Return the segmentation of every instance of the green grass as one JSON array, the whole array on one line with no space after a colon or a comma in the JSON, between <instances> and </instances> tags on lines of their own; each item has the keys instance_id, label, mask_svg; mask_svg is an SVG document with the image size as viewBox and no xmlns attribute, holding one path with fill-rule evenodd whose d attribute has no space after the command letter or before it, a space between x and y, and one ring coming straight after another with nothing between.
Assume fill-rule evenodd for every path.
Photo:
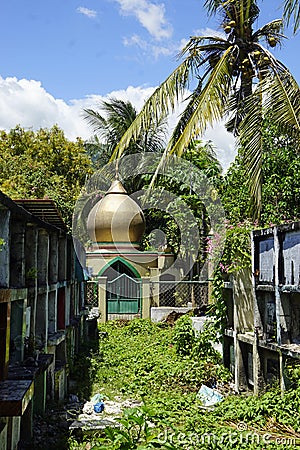
<instances>
[{"instance_id":1,"label":"green grass","mask_svg":"<svg viewBox=\"0 0 300 450\"><path fill-rule=\"evenodd\" d=\"M89 361L89 368L93 381L93 393L100 392L111 400L116 396L126 399L135 399L143 401L143 406L125 412L121 420L123 426L121 430L108 429L105 434L86 437L81 443L70 440L70 450L81 449L155 449L237 449L288 449L295 448L294 442L287 439L293 437L292 429L298 430L300 426L300 388L289 392L283 396L274 389L260 397L229 396L212 411L203 410L196 396L202 384L210 384L214 379L226 384L230 379L230 374L221 364L220 357L203 338L197 339L190 335L189 321L187 317L177 322L175 329L154 324L146 320L134 320L130 322L110 322L101 326L100 332L106 332L107 336L100 339L98 356L94 355ZM271 430L271 439L267 433L267 427ZM275 436L283 440L275 442ZM153 426L148 428L149 420Z\"/></svg>"}]
</instances>

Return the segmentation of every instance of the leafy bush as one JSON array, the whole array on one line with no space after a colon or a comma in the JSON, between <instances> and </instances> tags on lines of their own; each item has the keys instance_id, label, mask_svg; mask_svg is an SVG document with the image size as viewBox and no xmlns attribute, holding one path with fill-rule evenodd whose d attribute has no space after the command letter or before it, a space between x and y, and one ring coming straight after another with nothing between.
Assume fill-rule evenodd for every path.
<instances>
[{"instance_id":1,"label":"leafy bush","mask_svg":"<svg viewBox=\"0 0 300 450\"><path fill-rule=\"evenodd\" d=\"M178 319L175 324L173 336L173 341L177 354L182 355L189 355L192 351L195 339L195 332L192 326L192 321L189 315L184 315Z\"/></svg>"}]
</instances>

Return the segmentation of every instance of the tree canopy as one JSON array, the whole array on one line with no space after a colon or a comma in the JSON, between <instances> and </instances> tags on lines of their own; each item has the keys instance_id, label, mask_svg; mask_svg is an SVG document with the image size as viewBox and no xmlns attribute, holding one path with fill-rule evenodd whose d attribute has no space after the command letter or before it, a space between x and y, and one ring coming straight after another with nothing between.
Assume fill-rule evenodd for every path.
<instances>
[{"instance_id":1,"label":"tree canopy","mask_svg":"<svg viewBox=\"0 0 300 450\"><path fill-rule=\"evenodd\" d=\"M91 156L95 167L98 169L108 163L112 155L114 149L118 144L122 137L137 117L137 111L130 101L125 101L112 97L105 101L100 102L98 110L88 109L84 109L84 118L91 127L94 134L90 140L85 145L88 152ZM136 140L132 139L125 151L125 154L129 154L147 152L162 152L164 148L167 127L167 123L164 117L158 119L153 115L145 128L142 128Z\"/></svg>"},{"instance_id":2,"label":"tree canopy","mask_svg":"<svg viewBox=\"0 0 300 450\"><path fill-rule=\"evenodd\" d=\"M86 153L83 141L78 138L75 143L67 140L62 130L55 126L50 129L41 129L36 132L16 126L8 132L0 131L0 189L14 199L28 199L49 198L54 200L68 226L71 226L73 207L87 176L91 171L91 161Z\"/></svg>"},{"instance_id":3,"label":"tree canopy","mask_svg":"<svg viewBox=\"0 0 300 450\"><path fill-rule=\"evenodd\" d=\"M188 98L188 103L166 148L164 156L174 153L181 156L192 139L203 134L208 125L212 125L217 121L226 119L228 127L236 135L238 144L244 147L243 161L247 168L247 177L254 207L252 213L259 217L261 206L262 156L262 122L266 110L273 110L273 121L286 132L298 138L300 133L299 113L300 109L299 98L299 86L287 68L271 54L270 49L280 44L284 38L283 33L283 20L279 19L266 24L255 30L254 25L260 13L257 0L206 0L205 5L209 14L220 16L220 25L224 28L225 36L192 36L180 54L182 61L169 77L161 84L147 101L116 147L113 157L119 157L125 150L133 139L137 139L141 129L145 128L154 114L158 118L166 116L186 94L192 83L196 84Z\"/></svg>"},{"instance_id":4,"label":"tree canopy","mask_svg":"<svg viewBox=\"0 0 300 450\"><path fill-rule=\"evenodd\" d=\"M262 203L261 226L267 226L300 219L300 181L298 176L300 168L300 159L298 154L294 152L295 145L295 141L289 136L281 132L280 128L274 122L271 114L263 121L263 140L262 189ZM219 184L222 201L224 207L227 213L228 218L232 224L237 224L251 218L251 212L249 206L249 188L246 182L247 170L243 163L243 155L244 149L241 147L235 160L230 167L224 178L224 183Z\"/></svg>"}]
</instances>

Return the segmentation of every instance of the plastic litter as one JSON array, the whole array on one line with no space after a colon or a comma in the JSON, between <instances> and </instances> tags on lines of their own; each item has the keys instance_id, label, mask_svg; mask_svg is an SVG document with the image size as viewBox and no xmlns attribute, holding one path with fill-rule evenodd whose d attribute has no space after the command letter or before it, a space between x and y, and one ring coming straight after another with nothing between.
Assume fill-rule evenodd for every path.
<instances>
[{"instance_id":1,"label":"plastic litter","mask_svg":"<svg viewBox=\"0 0 300 450\"><path fill-rule=\"evenodd\" d=\"M93 405L93 409L95 413L100 413L104 411L104 406L105 408L104 401L104 397L102 394L98 393L96 393L91 399L89 403L90 403Z\"/></svg>"},{"instance_id":2,"label":"plastic litter","mask_svg":"<svg viewBox=\"0 0 300 450\"><path fill-rule=\"evenodd\" d=\"M209 386L204 385L203 384L197 394L196 398L201 401L203 407L211 407L220 402L223 400L223 396L216 390L208 387Z\"/></svg>"},{"instance_id":3,"label":"plastic litter","mask_svg":"<svg viewBox=\"0 0 300 450\"><path fill-rule=\"evenodd\" d=\"M98 403L94 404L94 412L99 413L100 413L104 411L104 403L103 401L99 401L101 402L96 402Z\"/></svg>"},{"instance_id":4,"label":"plastic litter","mask_svg":"<svg viewBox=\"0 0 300 450\"><path fill-rule=\"evenodd\" d=\"M104 398L103 394L97 393L89 400L94 404L95 404L102 401L103 403Z\"/></svg>"}]
</instances>

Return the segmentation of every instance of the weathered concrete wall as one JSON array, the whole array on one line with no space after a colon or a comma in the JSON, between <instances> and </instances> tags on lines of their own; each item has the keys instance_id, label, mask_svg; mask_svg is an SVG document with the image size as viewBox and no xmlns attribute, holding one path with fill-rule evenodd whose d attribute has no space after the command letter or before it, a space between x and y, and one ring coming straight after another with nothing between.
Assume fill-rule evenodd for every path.
<instances>
[{"instance_id":1,"label":"weathered concrete wall","mask_svg":"<svg viewBox=\"0 0 300 450\"><path fill-rule=\"evenodd\" d=\"M57 289L48 293L48 333L55 333L57 330Z\"/></svg>"},{"instance_id":2,"label":"weathered concrete wall","mask_svg":"<svg viewBox=\"0 0 300 450\"><path fill-rule=\"evenodd\" d=\"M255 230L251 233L252 259L252 272L236 274L233 286L234 320L234 329L227 329L225 333L226 344L227 366L230 362L228 355L231 335L235 345L235 369L237 390L242 386L249 385L249 364L253 375L253 392L257 393L275 380L280 383L281 388L285 390L284 369L284 362L286 358L300 359L300 222L297 222L260 230Z\"/></svg>"},{"instance_id":3,"label":"weathered concrete wall","mask_svg":"<svg viewBox=\"0 0 300 450\"><path fill-rule=\"evenodd\" d=\"M10 349L10 362L23 361L24 357L24 342L26 331L26 299L21 300L16 300L11 303L11 310L10 333L11 346Z\"/></svg>"},{"instance_id":4,"label":"weathered concrete wall","mask_svg":"<svg viewBox=\"0 0 300 450\"><path fill-rule=\"evenodd\" d=\"M83 316L82 309L85 305L83 281L84 277L79 267L75 268L75 256L71 239L67 235L64 229L59 230L44 219L34 216L30 208L38 212L38 201L27 208L26 203L22 207L0 192L0 237L1 241L0 262L0 387L1 394L0 429L0 450L16 450L21 438L30 448L32 435L32 413L44 414L47 399L64 399L68 386L68 373L66 359L66 342L70 339L70 359L78 351L80 338L83 334ZM24 397L15 402L16 392L19 396L20 386L29 384L27 388L22 387L21 392ZM69 324L69 331L66 338L65 326ZM62 331L57 333L58 323ZM52 213L56 215L54 204ZM61 298L58 302L58 292Z\"/></svg>"},{"instance_id":5,"label":"weathered concrete wall","mask_svg":"<svg viewBox=\"0 0 300 450\"><path fill-rule=\"evenodd\" d=\"M300 342L300 293L291 293L290 295L291 309L291 331L290 335L291 341L299 344Z\"/></svg>"},{"instance_id":6,"label":"weathered concrete wall","mask_svg":"<svg viewBox=\"0 0 300 450\"><path fill-rule=\"evenodd\" d=\"M46 292L39 294L37 299L36 318L35 340L38 347L46 349L48 337L48 292Z\"/></svg>"},{"instance_id":7,"label":"weathered concrete wall","mask_svg":"<svg viewBox=\"0 0 300 450\"><path fill-rule=\"evenodd\" d=\"M274 257L274 240L273 236L264 239L259 242L259 281L264 283L265 282L274 282L274 263L275 265Z\"/></svg>"},{"instance_id":8,"label":"weathered concrete wall","mask_svg":"<svg viewBox=\"0 0 300 450\"><path fill-rule=\"evenodd\" d=\"M254 326L254 313L253 315L254 301L252 283L252 277L251 268L247 269L245 268L236 273L234 278L233 285L234 306L235 310L234 315L235 328L237 332L243 332L253 330Z\"/></svg>"},{"instance_id":9,"label":"weathered concrete wall","mask_svg":"<svg viewBox=\"0 0 300 450\"><path fill-rule=\"evenodd\" d=\"M10 265L9 267L10 259L10 234L9 230L10 218L10 211L0 206L0 238L3 239L3 244L0 244L1 251L0 252L0 287L8 287L10 280Z\"/></svg>"},{"instance_id":10,"label":"weathered concrete wall","mask_svg":"<svg viewBox=\"0 0 300 450\"><path fill-rule=\"evenodd\" d=\"M10 245L10 283L12 287L24 287L25 283L25 230L24 223L13 220L11 224Z\"/></svg>"},{"instance_id":11,"label":"weathered concrete wall","mask_svg":"<svg viewBox=\"0 0 300 450\"><path fill-rule=\"evenodd\" d=\"M38 238L38 231L37 227L32 224L27 224L25 235L25 279L27 287L36 287L37 282L38 266L37 256Z\"/></svg>"},{"instance_id":12,"label":"weathered concrete wall","mask_svg":"<svg viewBox=\"0 0 300 450\"><path fill-rule=\"evenodd\" d=\"M38 247L37 262L38 266L37 277L39 286L46 286L48 283L48 277L49 255L49 235L46 230L41 229L38 233Z\"/></svg>"},{"instance_id":13,"label":"weathered concrete wall","mask_svg":"<svg viewBox=\"0 0 300 450\"><path fill-rule=\"evenodd\" d=\"M192 304L191 306L186 308L180 307L151 307L151 320L154 322L159 322L166 318L170 313L174 311L185 314L186 313L192 309Z\"/></svg>"},{"instance_id":14,"label":"weathered concrete wall","mask_svg":"<svg viewBox=\"0 0 300 450\"><path fill-rule=\"evenodd\" d=\"M49 270L48 274L49 282L50 286L53 283L57 282L58 278L58 233L52 232L50 233L49 252L49 265L48 270Z\"/></svg>"},{"instance_id":15,"label":"weathered concrete wall","mask_svg":"<svg viewBox=\"0 0 300 450\"><path fill-rule=\"evenodd\" d=\"M67 241L65 236L61 236L59 237L58 246L58 275L59 281L63 281L66 280L67 260Z\"/></svg>"},{"instance_id":16,"label":"weathered concrete wall","mask_svg":"<svg viewBox=\"0 0 300 450\"><path fill-rule=\"evenodd\" d=\"M300 285L300 231L294 231L285 235L282 246L283 256L283 270L284 284L289 285Z\"/></svg>"}]
</instances>

